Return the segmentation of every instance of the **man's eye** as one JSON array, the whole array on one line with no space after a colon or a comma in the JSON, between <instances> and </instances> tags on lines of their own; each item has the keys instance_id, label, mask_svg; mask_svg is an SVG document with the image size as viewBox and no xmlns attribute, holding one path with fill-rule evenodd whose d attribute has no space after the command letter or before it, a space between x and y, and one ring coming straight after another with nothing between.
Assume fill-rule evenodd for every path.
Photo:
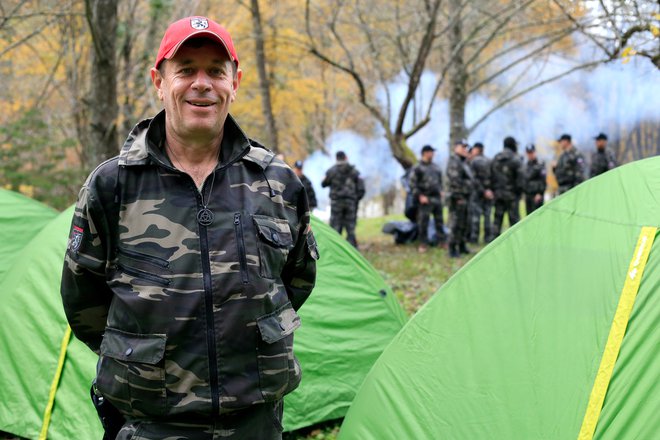
<instances>
[{"instance_id":1,"label":"man's eye","mask_svg":"<svg viewBox=\"0 0 660 440\"><path fill-rule=\"evenodd\" d=\"M185 75L190 74L194 71L193 70L192 68L183 68L178 72Z\"/></svg>"}]
</instances>

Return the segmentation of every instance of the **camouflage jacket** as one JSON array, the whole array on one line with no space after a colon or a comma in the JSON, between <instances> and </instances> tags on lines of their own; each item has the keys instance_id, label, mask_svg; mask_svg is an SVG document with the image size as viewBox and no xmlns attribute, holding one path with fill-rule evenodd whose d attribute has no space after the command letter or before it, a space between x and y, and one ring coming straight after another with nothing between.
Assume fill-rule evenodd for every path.
<instances>
[{"instance_id":1,"label":"camouflage jacket","mask_svg":"<svg viewBox=\"0 0 660 440\"><path fill-rule=\"evenodd\" d=\"M609 148L602 151L598 150L592 153L591 158L590 173L590 177L594 177L612 169L616 167L617 163L616 158L613 152Z\"/></svg>"},{"instance_id":2,"label":"camouflage jacket","mask_svg":"<svg viewBox=\"0 0 660 440\"><path fill-rule=\"evenodd\" d=\"M505 148L492 159L491 169L491 175L492 187L494 194L496 200L513 200L521 195L523 190L524 178L521 160L512 150Z\"/></svg>"},{"instance_id":3,"label":"camouflage jacket","mask_svg":"<svg viewBox=\"0 0 660 440\"><path fill-rule=\"evenodd\" d=\"M173 167L164 150L164 111L151 120L140 122L130 134L119 156L103 163L92 172L80 192L73 219L72 232L65 258L61 289L64 308L74 334L100 355L97 371L97 387L102 394L128 418L182 420L209 419L227 411L281 398L300 384L300 367L293 354L293 333L301 324L296 312L314 287L317 253L315 240L310 230L307 197L299 180L288 166L264 148L253 145L230 116L226 121L220 162L201 190L215 219L207 227L197 221L203 198L191 177Z\"/></svg>"},{"instance_id":4,"label":"camouflage jacket","mask_svg":"<svg viewBox=\"0 0 660 440\"><path fill-rule=\"evenodd\" d=\"M301 175L300 180L302 184L305 189L307 195L309 206L310 211L317 207L317 201L315 191L311 182L305 175Z\"/></svg>"},{"instance_id":5,"label":"camouflage jacket","mask_svg":"<svg viewBox=\"0 0 660 440\"><path fill-rule=\"evenodd\" d=\"M450 194L450 197L469 199L471 193L473 189L474 181L474 177L471 170L466 162L466 159L454 153L452 153L449 157L446 171L447 189Z\"/></svg>"},{"instance_id":6,"label":"camouflage jacket","mask_svg":"<svg viewBox=\"0 0 660 440\"><path fill-rule=\"evenodd\" d=\"M441 197L442 185L442 170L433 162L428 163L421 161L413 167L411 171L409 184L414 200L417 201L420 195L424 195L428 197L439 201Z\"/></svg>"},{"instance_id":7,"label":"camouflage jacket","mask_svg":"<svg viewBox=\"0 0 660 440\"><path fill-rule=\"evenodd\" d=\"M491 163L492 161L483 155L477 155L470 162L470 166L473 172L475 179L475 192L480 198L484 198L483 192L491 188L492 184L491 181Z\"/></svg>"},{"instance_id":8,"label":"camouflage jacket","mask_svg":"<svg viewBox=\"0 0 660 440\"><path fill-rule=\"evenodd\" d=\"M545 162L535 159L532 161L527 161L524 171L524 190L525 194L529 195L544 194L547 184L546 177L547 175Z\"/></svg>"},{"instance_id":9,"label":"camouflage jacket","mask_svg":"<svg viewBox=\"0 0 660 440\"><path fill-rule=\"evenodd\" d=\"M568 150L563 152L560 156L557 164L553 170L559 186L559 193L562 193L581 183L584 179L584 160L582 154L574 147L572 147Z\"/></svg>"},{"instance_id":10,"label":"camouflage jacket","mask_svg":"<svg viewBox=\"0 0 660 440\"><path fill-rule=\"evenodd\" d=\"M365 192L364 183L360 177L358 172L354 166L345 161L339 161L328 170L322 183L322 187L330 187L330 200L345 200L358 202L363 197Z\"/></svg>"}]
</instances>

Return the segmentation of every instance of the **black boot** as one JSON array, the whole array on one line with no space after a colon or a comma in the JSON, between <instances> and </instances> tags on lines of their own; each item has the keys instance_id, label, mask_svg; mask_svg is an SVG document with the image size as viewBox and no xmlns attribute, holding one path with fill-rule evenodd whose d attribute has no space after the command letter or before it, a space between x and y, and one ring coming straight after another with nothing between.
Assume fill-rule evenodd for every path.
<instances>
[{"instance_id":1,"label":"black boot","mask_svg":"<svg viewBox=\"0 0 660 440\"><path fill-rule=\"evenodd\" d=\"M450 258L456 258L460 257L460 254L457 245L453 243L450 243L448 248L449 250L448 254Z\"/></svg>"},{"instance_id":2,"label":"black boot","mask_svg":"<svg viewBox=\"0 0 660 440\"><path fill-rule=\"evenodd\" d=\"M458 249L460 254L469 254L471 253L470 249L468 249L464 241L459 245Z\"/></svg>"}]
</instances>

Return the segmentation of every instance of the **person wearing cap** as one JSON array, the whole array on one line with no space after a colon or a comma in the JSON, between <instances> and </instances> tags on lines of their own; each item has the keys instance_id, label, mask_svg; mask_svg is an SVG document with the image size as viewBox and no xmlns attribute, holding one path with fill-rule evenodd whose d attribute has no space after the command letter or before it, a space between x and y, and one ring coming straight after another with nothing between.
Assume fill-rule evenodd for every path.
<instances>
[{"instance_id":1,"label":"person wearing cap","mask_svg":"<svg viewBox=\"0 0 660 440\"><path fill-rule=\"evenodd\" d=\"M317 247L309 225L310 217L306 191L292 170L267 149L248 137L228 112L236 98L242 74L230 33L207 17L188 17L169 25L163 38L150 76L165 110L134 126L118 156L99 165L87 179L78 197L62 276L61 293L65 312L74 334L99 356L96 381L93 389L94 401L116 408L125 420L123 426L106 425L106 438L153 440L167 438L208 439L217 438L281 439L282 398L300 384L301 368L293 353L293 332L301 325L297 312L314 288Z\"/></svg>"},{"instance_id":2,"label":"person wearing cap","mask_svg":"<svg viewBox=\"0 0 660 440\"><path fill-rule=\"evenodd\" d=\"M507 214L510 227L514 225L519 221L519 203L523 188L523 180L524 178L521 159L517 154L517 142L512 136L506 136L503 141L503 149L493 159L491 166L492 185L494 197L494 212L493 239L500 235L504 217Z\"/></svg>"},{"instance_id":3,"label":"person wearing cap","mask_svg":"<svg viewBox=\"0 0 660 440\"><path fill-rule=\"evenodd\" d=\"M435 229L439 243L444 243L446 240L444 229L442 199L442 171L433 161L435 149L429 145L424 145L421 151L421 161L412 168L410 176L410 189L412 193L413 201L418 205L417 214L417 225L419 245L418 250L421 253L427 252L429 243L428 228L431 215L434 217Z\"/></svg>"},{"instance_id":4,"label":"person wearing cap","mask_svg":"<svg viewBox=\"0 0 660 440\"><path fill-rule=\"evenodd\" d=\"M469 243L478 244L481 226L481 220L483 216L484 241L487 243L492 240L492 231L491 214L493 203L493 195L491 187L491 160L484 155L484 145L480 142L475 142L470 149L470 154L469 163L474 176L475 189L471 195L469 209L470 226L468 239Z\"/></svg>"},{"instance_id":5,"label":"person wearing cap","mask_svg":"<svg viewBox=\"0 0 660 440\"><path fill-rule=\"evenodd\" d=\"M591 156L590 177L594 177L612 169L617 166L617 161L614 152L607 147L608 139L607 134L601 133L594 138L596 146L596 151L593 152Z\"/></svg>"},{"instance_id":6,"label":"person wearing cap","mask_svg":"<svg viewBox=\"0 0 660 440\"><path fill-rule=\"evenodd\" d=\"M358 245L355 233L357 218L358 204L365 194L365 190L364 183L358 171L353 165L348 162L348 158L344 151L338 151L335 156L336 162L327 172L321 184L323 188L330 187L330 203L331 207L330 222L331 227L341 235L344 229L346 230L346 237L347 241L357 248Z\"/></svg>"},{"instance_id":7,"label":"person wearing cap","mask_svg":"<svg viewBox=\"0 0 660 440\"><path fill-rule=\"evenodd\" d=\"M526 148L527 161L524 170L524 187L526 212L527 216L544 204L544 194L546 189L547 183L546 167L545 162L537 158L536 149L534 144L530 144Z\"/></svg>"},{"instance_id":8,"label":"person wearing cap","mask_svg":"<svg viewBox=\"0 0 660 440\"><path fill-rule=\"evenodd\" d=\"M562 134L558 140L562 152L557 163L553 168L554 173L558 184L558 193L562 194L584 181L584 159L582 155L572 144L572 138L570 134Z\"/></svg>"},{"instance_id":9,"label":"person wearing cap","mask_svg":"<svg viewBox=\"0 0 660 440\"><path fill-rule=\"evenodd\" d=\"M300 159L294 163L294 171L296 175L299 178L305 189L307 194L309 206L310 211L313 211L317 206L317 201L314 188L311 182L303 173L303 163Z\"/></svg>"},{"instance_id":10,"label":"person wearing cap","mask_svg":"<svg viewBox=\"0 0 660 440\"><path fill-rule=\"evenodd\" d=\"M454 142L453 151L448 160L446 173L447 181L446 186L448 194L449 221L450 233L448 244L448 253L451 258L459 257L462 254L469 254L470 250L467 248L466 243L468 228L468 205L474 184L474 177L470 168L467 162L468 153L466 140L458 140Z\"/></svg>"}]
</instances>

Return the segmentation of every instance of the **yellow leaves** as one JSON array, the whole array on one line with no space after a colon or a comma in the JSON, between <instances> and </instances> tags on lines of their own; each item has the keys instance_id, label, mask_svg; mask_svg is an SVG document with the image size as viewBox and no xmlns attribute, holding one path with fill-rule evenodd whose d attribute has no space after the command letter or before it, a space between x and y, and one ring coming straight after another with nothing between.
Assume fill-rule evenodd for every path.
<instances>
[{"instance_id":1,"label":"yellow leaves","mask_svg":"<svg viewBox=\"0 0 660 440\"><path fill-rule=\"evenodd\" d=\"M35 188L31 185L21 184L18 189L20 193L21 193L26 196L32 198L34 198L34 194Z\"/></svg>"},{"instance_id":2,"label":"yellow leaves","mask_svg":"<svg viewBox=\"0 0 660 440\"><path fill-rule=\"evenodd\" d=\"M621 54L622 60L623 58L623 64L630 62L631 58L637 54L637 51L633 48L629 46L625 48L624 48Z\"/></svg>"},{"instance_id":3,"label":"yellow leaves","mask_svg":"<svg viewBox=\"0 0 660 440\"><path fill-rule=\"evenodd\" d=\"M660 37L660 28L654 25L650 25L650 30L652 34L656 37Z\"/></svg>"}]
</instances>

